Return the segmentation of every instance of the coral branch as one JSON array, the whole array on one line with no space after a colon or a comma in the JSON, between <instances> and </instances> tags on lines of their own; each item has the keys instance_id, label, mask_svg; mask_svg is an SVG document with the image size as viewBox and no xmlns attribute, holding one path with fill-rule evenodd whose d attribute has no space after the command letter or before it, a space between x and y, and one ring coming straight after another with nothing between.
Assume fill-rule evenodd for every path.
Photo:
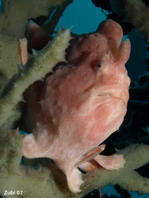
<instances>
[{"instance_id":1,"label":"coral branch","mask_svg":"<svg viewBox=\"0 0 149 198\"><path fill-rule=\"evenodd\" d=\"M1 72L0 79L0 93L4 87L6 83L17 71L17 65L20 61L20 59L18 51L18 41L13 38L13 36L8 36L0 33L0 74Z\"/></svg>"},{"instance_id":2,"label":"coral branch","mask_svg":"<svg viewBox=\"0 0 149 198\"><path fill-rule=\"evenodd\" d=\"M72 194L66 186L66 182L63 174L55 167L49 169L41 167L41 168L36 170L30 167L21 167L19 163L21 158L19 138L15 136L8 136L10 146L8 148L3 154L5 155L5 159L1 165L1 169L0 178L1 176L0 185L0 193L2 194L5 189L15 189L13 190L19 189L23 190L23 194L25 198L36 197L65 198L80 198L86 194L90 191L96 188L101 188L107 184L111 184L113 185L118 184L130 190L134 190L138 191L142 193L149 193L149 179L144 178L133 170L143 165L148 162L149 146L145 145L136 145L128 147L125 149L121 150L120 154L124 154L126 161L125 167L117 171L108 171L104 169L100 168L83 176L85 181L82 192L78 194ZM7 166L3 166L8 158L13 159L14 160L7 160ZM13 154L12 158L10 158L10 154L14 153ZM1 158L3 156L0 154ZM40 187L40 190L37 189ZM16 151L16 147L18 148Z\"/></svg>"},{"instance_id":3,"label":"coral branch","mask_svg":"<svg viewBox=\"0 0 149 198\"><path fill-rule=\"evenodd\" d=\"M21 71L16 74L10 81L7 86L2 93L0 97L0 115L1 119L0 121L0 125L2 125L5 123L9 124L7 119L10 118L9 123L11 119L13 122L14 120L14 116L16 116L16 112L15 115L14 114L14 108L18 103L18 102L22 100L22 95L26 88L34 82L38 80L41 80L46 74L47 73L51 71L55 64L61 61L65 61L65 50L68 46L70 38L70 32L71 31L68 30L64 31L60 31L55 39L44 48L43 53L30 59L26 66L22 67Z\"/></svg>"},{"instance_id":4,"label":"coral branch","mask_svg":"<svg viewBox=\"0 0 149 198\"><path fill-rule=\"evenodd\" d=\"M149 7L146 6L143 2L144 1L139 0L135 1L137 0L128 0L124 1L125 3L125 10L124 8L127 17L128 19L131 23L132 24L140 31L143 32L146 38L149 39Z\"/></svg>"},{"instance_id":5,"label":"coral branch","mask_svg":"<svg viewBox=\"0 0 149 198\"><path fill-rule=\"evenodd\" d=\"M122 179L119 178L119 182L118 183L126 189L130 191L136 191L140 193L149 193L149 180L148 178L144 178L137 173L138 172L132 171L129 173L131 174L127 173L127 175L123 175Z\"/></svg>"},{"instance_id":6,"label":"coral branch","mask_svg":"<svg viewBox=\"0 0 149 198\"><path fill-rule=\"evenodd\" d=\"M102 187L108 184L112 184L113 185L118 184L130 190L133 190L138 191L142 193L149 193L149 179L145 178L141 176L134 170L141 166L142 166L147 163L148 163L149 150L149 146L145 145L134 145L121 150L121 154L123 154L125 158L126 162L125 167L117 171L108 171L103 169L99 170L95 170L94 172L91 172L84 176L85 184L84 182L83 190L84 188L83 194L80 195L80 197L85 194L84 193L86 190L86 193L96 188ZM139 184L138 184L137 185L138 180L139 180ZM140 183L140 185L139 189L138 186ZM141 185L140 182L140 180L141 181Z\"/></svg>"}]
</instances>

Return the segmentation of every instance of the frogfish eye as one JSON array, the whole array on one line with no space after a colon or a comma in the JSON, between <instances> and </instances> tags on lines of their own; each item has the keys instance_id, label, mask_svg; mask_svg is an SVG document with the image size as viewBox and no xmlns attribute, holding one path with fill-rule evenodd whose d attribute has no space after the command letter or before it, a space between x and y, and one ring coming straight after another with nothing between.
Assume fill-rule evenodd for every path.
<instances>
[{"instance_id":1,"label":"frogfish eye","mask_svg":"<svg viewBox=\"0 0 149 198\"><path fill-rule=\"evenodd\" d=\"M96 69L101 68L101 64L100 63L96 63L96 68L98 68Z\"/></svg>"},{"instance_id":2,"label":"frogfish eye","mask_svg":"<svg viewBox=\"0 0 149 198\"><path fill-rule=\"evenodd\" d=\"M101 64L100 64L99 60L95 60L93 61L92 61L90 65L93 69L97 69L101 68Z\"/></svg>"}]
</instances>

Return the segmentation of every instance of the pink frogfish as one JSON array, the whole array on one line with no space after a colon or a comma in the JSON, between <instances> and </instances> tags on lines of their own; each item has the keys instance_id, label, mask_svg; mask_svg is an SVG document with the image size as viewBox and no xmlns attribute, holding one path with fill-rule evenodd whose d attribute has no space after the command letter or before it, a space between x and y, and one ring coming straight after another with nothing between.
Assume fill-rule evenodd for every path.
<instances>
[{"instance_id":1,"label":"pink frogfish","mask_svg":"<svg viewBox=\"0 0 149 198\"><path fill-rule=\"evenodd\" d=\"M105 148L105 144L102 144L112 133L119 129L127 110L127 104L129 97L129 90L130 81L125 66L130 54L130 44L129 40L121 41L123 35L121 26L112 20L107 20L102 22L96 32L91 34L87 34L79 37L76 42L72 43L67 56L67 63L61 65L52 75L48 75L38 88L38 83L30 88L28 96L24 118L26 127L28 131L33 132L23 137L23 144L22 148L24 156L28 158L36 158L45 157L53 159L58 167L65 173L69 189L75 193L80 192L80 187L83 182L81 172L78 168L85 170L91 170L95 168L93 162L106 169L111 170L117 170L123 167L125 162L123 155L118 154L114 154L110 156L105 156L100 154Z\"/></svg>"}]
</instances>

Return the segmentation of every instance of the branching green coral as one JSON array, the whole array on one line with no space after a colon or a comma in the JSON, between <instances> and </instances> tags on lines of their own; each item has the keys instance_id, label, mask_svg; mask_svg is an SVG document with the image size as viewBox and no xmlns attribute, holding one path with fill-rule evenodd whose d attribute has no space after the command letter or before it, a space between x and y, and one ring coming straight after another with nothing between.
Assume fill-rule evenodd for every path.
<instances>
[{"instance_id":1,"label":"branching green coral","mask_svg":"<svg viewBox=\"0 0 149 198\"><path fill-rule=\"evenodd\" d=\"M31 0L33 1L27 0L3 0L3 10L1 14L0 12L0 93L1 93L6 84L12 77L12 76L18 72L18 63L19 65L21 59L19 53L19 42L18 42L20 38L24 37L25 27L29 18L35 18L42 15L48 15L49 10L53 8L54 9L56 10L55 15L56 15L56 19L53 18L49 19L49 23L48 24L50 27L45 26L45 30L46 28L50 28L50 31L52 31L50 23L52 23L52 29L55 26L64 9L72 0L43 0L45 1L39 0Z\"/></svg>"},{"instance_id":2,"label":"branching green coral","mask_svg":"<svg viewBox=\"0 0 149 198\"><path fill-rule=\"evenodd\" d=\"M0 12L0 92L1 92L6 83L14 74L18 72L18 67L16 66L20 63L19 46L19 42L18 42L20 38L24 37L25 29L27 23L29 18L35 18L42 15L48 15L50 10L51 9L55 9L56 20L52 17L53 18L49 18L48 25L50 25L43 28L47 29L47 31L51 33L52 32L51 28L54 28L56 24L64 9L72 0L43 0L45 1L39 0L3 0L3 10L1 14ZM52 23L52 27L51 27L51 23Z\"/></svg>"},{"instance_id":3,"label":"branching green coral","mask_svg":"<svg viewBox=\"0 0 149 198\"><path fill-rule=\"evenodd\" d=\"M85 180L82 192L79 194L72 194L66 187L66 183L62 173L55 167L53 169L49 168L42 168L37 170L29 168L21 167L19 163L21 158L19 138L14 135L10 140L8 149L10 151L8 156L10 157L10 154L13 153L13 160L7 161L7 166L1 166L1 171L0 178L1 176L0 184L1 188L0 189L0 194L3 194L4 189L12 190L23 190L23 197L27 198L34 197L41 198L39 197L62 198L80 198L90 191L96 188L101 188L108 184L118 184L130 190L135 190L144 193L149 193L149 179L145 178L145 179L136 172L134 170L148 162L149 146L145 145L137 145L131 146L121 151L122 154L124 154L126 161L125 167L117 171L108 171L104 169L98 169L89 173L84 176L84 180ZM52 173L53 171L59 181L61 180L58 185ZM15 198L18 196L13 196Z\"/></svg>"},{"instance_id":4,"label":"branching green coral","mask_svg":"<svg viewBox=\"0 0 149 198\"><path fill-rule=\"evenodd\" d=\"M26 88L34 82L38 80L41 80L47 73L51 71L55 64L61 61L65 61L65 49L68 47L70 38L70 32L71 31L68 30L64 31L60 31L55 39L44 48L43 51L36 56L32 57L25 66L23 66L21 70L12 78L2 93L0 97L0 126L5 125L3 124L8 125L8 121L9 119L9 123L14 120L14 116L15 118L19 112L15 112L15 107L18 103L18 102L22 100L22 95Z\"/></svg>"},{"instance_id":5,"label":"branching green coral","mask_svg":"<svg viewBox=\"0 0 149 198\"><path fill-rule=\"evenodd\" d=\"M91 172L84 177L84 181L85 181L83 189L88 192L92 190L93 189L105 186L106 184L110 184L113 185L118 184L129 190L135 191L139 191L141 193L149 193L149 179L145 178L145 179L134 170L147 163L148 163L149 150L149 146L145 145L134 145L121 150L121 152L120 153L124 155L126 162L125 167L117 171L109 171L104 169L98 170ZM85 193L83 192L82 196ZM80 197L78 198L81 198L81 194ZM139 182L139 183L136 182L140 181Z\"/></svg>"},{"instance_id":6,"label":"branching green coral","mask_svg":"<svg viewBox=\"0 0 149 198\"><path fill-rule=\"evenodd\" d=\"M38 197L47 197L54 198L58 197L61 198L65 198L55 183L51 174L48 169L44 168L37 170L29 168L21 167L20 162L22 156L21 153L21 146L20 135L17 135L17 133L13 131L7 131L7 133L1 134L0 145L0 195L4 195L4 190L6 190L10 192L12 190L17 192L17 190L22 190L23 192L21 197L27 198ZM13 195L14 198L19 196L17 195Z\"/></svg>"},{"instance_id":7,"label":"branching green coral","mask_svg":"<svg viewBox=\"0 0 149 198\"><path fill-rule=\"evenodd\" d=\"M18 51L18 41L13 38L12 36L8 36L3 34L0 34L0 74L1 72L0 79L0 93L4 87L6 83L17 71L18 70L17 65L20 61L20 59Z\"/></svg>"}]
</instances>

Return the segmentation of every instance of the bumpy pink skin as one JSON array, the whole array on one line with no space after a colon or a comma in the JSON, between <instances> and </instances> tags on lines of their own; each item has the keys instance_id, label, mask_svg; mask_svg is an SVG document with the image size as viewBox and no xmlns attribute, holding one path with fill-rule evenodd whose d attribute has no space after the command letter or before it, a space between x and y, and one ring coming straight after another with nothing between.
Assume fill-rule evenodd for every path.
<instances>
[{"instance_id":1,"label":"bumpy pink skin","mask_svg":"<svg viewBox=\"0 0 149 198\"><path fill-rule=\"evenodd\" d=\"M81 173L77 167L79 166L86 170L94 168L94 166L91 162L95 161L105 168L110 170L122 168L125 161L122 155L103 156L98 154L104 149L105 145L98 146L109 136L119 128L126 113L126 109L129 96L128 89L130 82L127 72L124 66L129 57L130 51L130 42L127 40L121 43L122 34L122 30L119 24L111 20L107 20L100 25L96 33L87 35L84 37L80 37L70 50L68 61L69 65L61 67L52 75L47 78L42 89L38 92L34 87L31 88L27 103L28 107L25 116L27 129L34 132L26 136L23 140L23 154L27 157L31 158L42 157L47 157L53 159L57 165L66 175L69 188L73 192L80 192L80 186L83 182L81 178Z\"/></svg>"}]
</instances>

